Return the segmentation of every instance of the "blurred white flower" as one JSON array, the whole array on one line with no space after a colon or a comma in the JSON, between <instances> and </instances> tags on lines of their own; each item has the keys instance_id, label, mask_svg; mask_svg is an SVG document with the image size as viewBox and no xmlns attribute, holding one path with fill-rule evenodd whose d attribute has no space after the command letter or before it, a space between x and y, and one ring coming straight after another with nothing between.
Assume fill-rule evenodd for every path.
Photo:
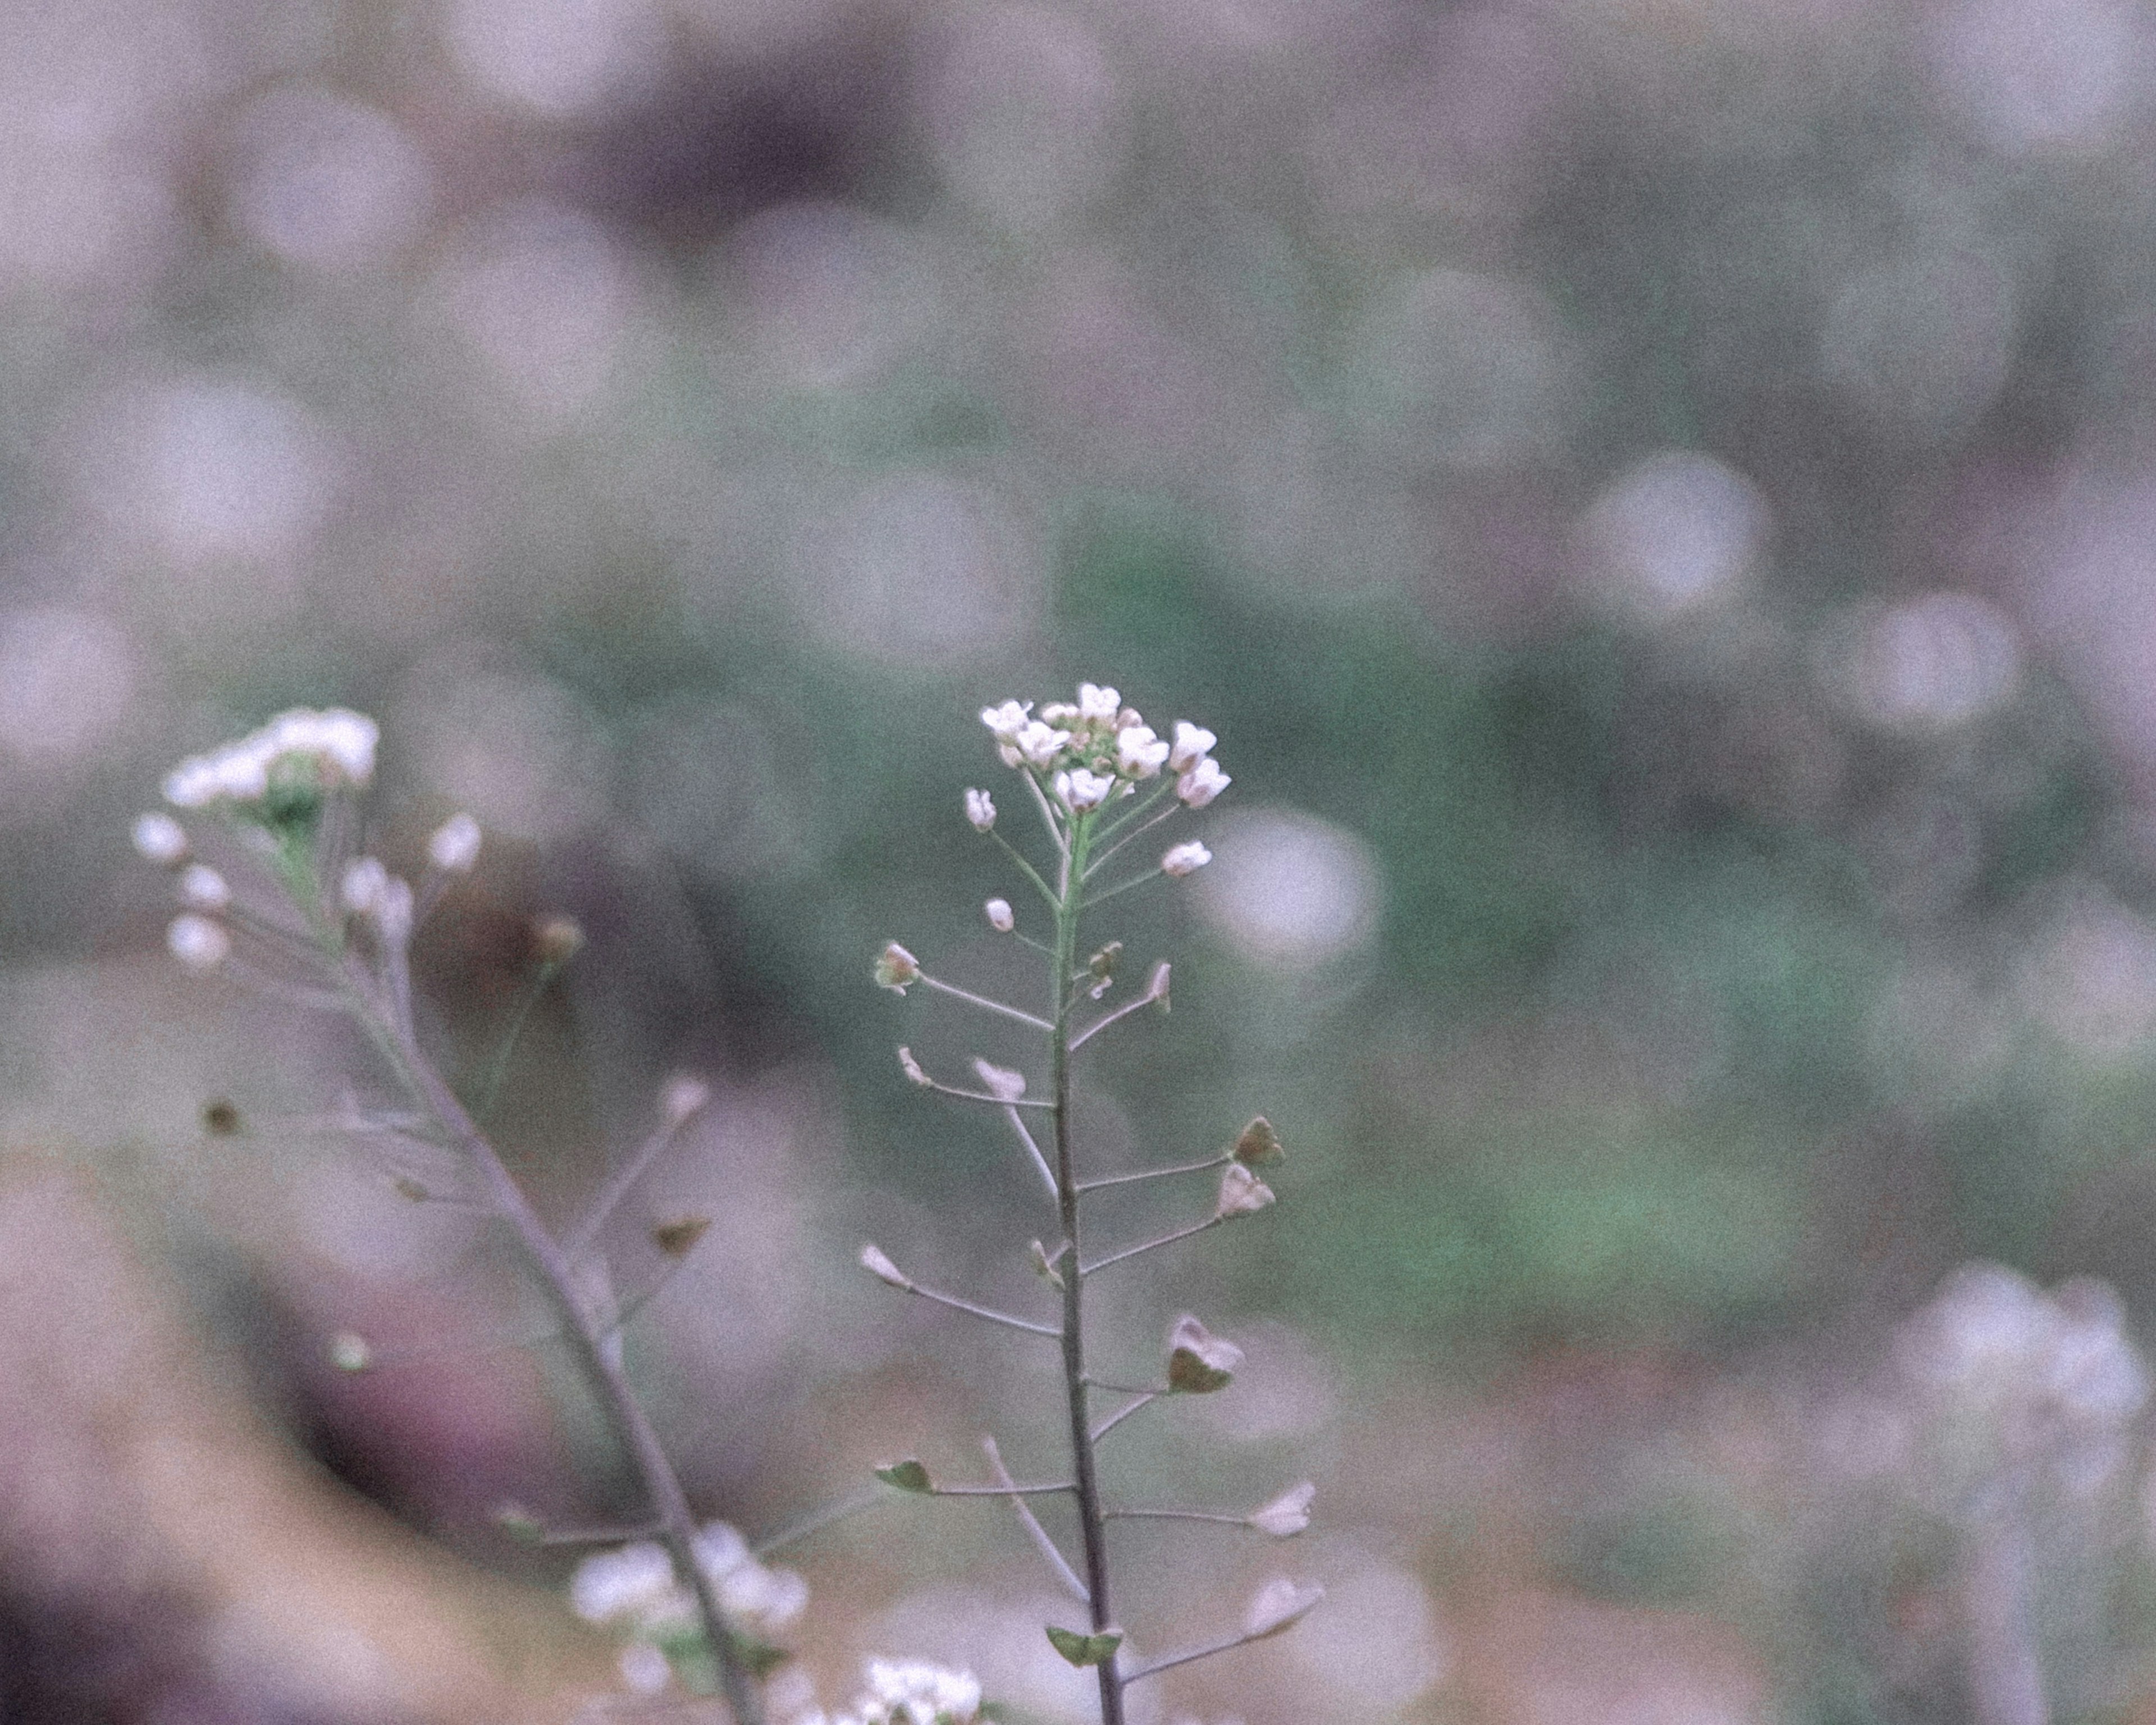
<instances>
[{"instance_id":1,"label":"blurred white flower","mask_svg":"<svg viewBox=\"0 0 2156 1725\"><path fill-rule=\"evenodd\" d=\"M1245 1612L1245 1635L1252 1639L1262 1639L1284 1631L1313 1609L1323 1597L1324 1590L1321 1586L1299 1584L1284 1577L1268 1581L1252 1598Z\"/></svg>"},{"instance_id":2,"label":"blurred white flower","mask_svg":"<svg viewBox=\"0 0 2156 1725\"><path fill-rule=\"evenodd\" d=\"M968 788L965 793L965 804L968 819L977 831L985 834L993 828L997 817L997 812L991 796L987 791L977 788Z\"/></svg>"},{"instance_id":3,"label":"blurred white flower","mask_svg":"<svg viewBox=\"0 0 2156 1725\"><path fill-rule=\"evenodd\" d=\"M449 873L468 873L475 865L482 844L481 829L470 814L460 812L451 815L429 838L428 850L430 863L436 868Z\"/></svg>"},{"instance_id":4,"label":"blurred white flower","mask_svg":"<svg viewBox=\"0 0 2156 1725\"><path fill-rule=\"evenodd\" d=\"M1276 1195L1263 1180L1240 1163L1234 1163L1225 1169L1221 1178L1216 1202L1215 1217L1223 1219L1259 1212L1274 1204Z\"/></svg>"},{"instance_id":5,"label":"blurred white flower","mask_svg":"<svg viewBox=\"0 0 2156 1725\"><path fill-rule=\"evenodd\" d=\"M230 938L223 927L198 914L188 913L174 917L167 929L167 944L173 957L186 968L204 973L218 968L230 954Z\"/></svg>"},{"instance_id":6,"label":"blurred white flower","mask_svg":"<svg viewBox=\"0 0 2156 1725\"><path fill-rule=\"evenodd\" d=\"M983 908L986 917L991 927L998 932L1011 932L1014 927L1014 913L1009 901L1001 898L993 898L986 901Z\"/></svg>"},{"instance_id":7,"label":"blurred white flower","mask_svg":"<svg viewBox=\"0 0 2156 1725\"><path fill-rule=\"evenodd\" d=\"M198 863L187 865L179 875L176 888L182 902L193 911L212 912L224 909L229 903L232 896L228 884L217 870Z\"/></svg>"},{"instance_id":8,"label":"blurred white flower","mask_svg":"<svg viewBox=\"0 0 2156 1725\"><path fill-rule=\"evenodd\" d=\"M1213 854L1201 841L1191 840L1177 845L1168 850L1162 858L1161 867L1164 874L1178 878L1186 876L1211 861Z\"/></svg>"},{"instance_id":9,"label":"blurred white flower","mask_svg":"<svg viewBox=\"0 0 2156 1725\"><path fill-rule=\"evenodd\" d=\"M386 868L377 858L363 855L346 865L339 886L339 900L346 913L353 916L372 915L380 905L389 879Z\"/></svg>"},{"instance_id":10,"label":"blurred white flower","mask_svg":"<svg viewBox=\"0 0 2156 1725\"><path fill-rule=\"evenodd\" d=\"M1024 1075L1018 1071L997 1066L984 1059L976 1058L973 1062L973 1070L988 1091L1000 1100L1009 1101L1022 1097L1026 1091L1027 1081Z\"/></svg>"},{"instance_id":11,"label":"blurred white flower","mask_svg":"<svg viewBox=\"0 0 2156 1725\"><path fill-rule=\"evenodd\" d=\"M221 801L257 802L267 794L272 780L297 779L322 791L344 784L363 786L372 780L379 729L370 717L344 709L295 709L280 715L258 731L208 753L185 760L165 779L164 795L177 808L202 807Z\"/></svg>"},{"instance_id":12,"label":"blurred white flower","mask_svg":"<svg viewBox=\"0 0 2156 1725\"><path fill-rule=\"evenodd\" d=\"M170 816L157 811L141 814L132 825L131 841L137 853L150 861L167 865L182 860L189 852L189 842L183 829Z\"/></svg>"},{"instance_id":13,"label":"blurred white flower","mask_svg":"<svg viewBox=\"0 0 2156 1725\"><path fill-rule=\"evenodd\" d=\"M866 1692L855 1702L852 1714L865 1725L970 1725L978 1718L981 1699L981 1686L969 1671L956 1671L922 1661L891 1661L878 1659L868 1662Z\"/></svg>"}]
</instances>

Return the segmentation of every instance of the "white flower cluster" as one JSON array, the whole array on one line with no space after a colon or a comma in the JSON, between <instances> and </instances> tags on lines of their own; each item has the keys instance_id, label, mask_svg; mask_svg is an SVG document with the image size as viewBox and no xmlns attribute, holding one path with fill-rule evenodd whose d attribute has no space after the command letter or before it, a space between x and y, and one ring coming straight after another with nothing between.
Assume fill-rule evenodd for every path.
<instances>
[{"instance_id":1,"label":"white flower cluster","mask_svg":"<svg viewBox=\"0 0 2156 1725\"><path fill-rule=\"evenodd\" d=\"M294 709L280 715L255 732L205 754L185 760L165 778L162 794L175 807L195 809L222 803L259 803L277 782L293 782L323 791L343 784L363 786L372 780L379 732L373 719L344 708L322 710Z\"/></svg>"},{"instance_id":2,"label":"white flower cluster","mask_svg":"<svg viewBox=\"0 0 2156 1725\"><path fill-rule=\"evenodd\" d=\"M925 1661L871 1660L866 1668L866 1688L847 1711L831 1716L817 1708L796 1717L790 1725L973 1725L980 1717L981 1686L969 1671L954 1671Z\"/></svg>"},{"instance_id":3,"label":"white flower cluster","mask_svg":"<svg viewBox=\"0 0 2156 1725\"><path fill-rule=\"evenodd\" d=\"M1943 1477L1999 1465L2041 1462L2072 1484L2092 1489L2124 1463L2136 1424L2152 1396L2150 1373L2125 1330L2123 1308L2110 1287L2091 1278L2074 1278L2049 1292L2004 1266L1980 1264L1965 1267L1903 1326L1896 1340L1899 1363L1922 1410L1921 1430L1931 1450L1933 1470Z\"/></svg>"},{"instance_id":4,"label":"white flower cluster","mask_svg":"<svg viewBox=\"0 0 2156 1725\"><path fill-rule=\"evenodd\" d=\"M1116 688L1081 683L1077 703L1047 703L1035 717L1032 704L1009 701L980 712L1006 766L1034 773L1052 787L1058 803L1074 815L1097 809L1166 771L1176 776L1175 794L1190 809L1203 809L1231 783L1209 754L1217 740L1213 732L1185 721L1175 721L1173 742L1161 738L1136 710L1122 706ZM995 809L986 792L968 790L966 799L968 819L983 832L993 826Z\"/></svg>"},{"instance_id":5,"label":"white flower cluster","mask_svg":"<svg viewBox=\"0 0 2156 1725\"><path fill-rule=\"evenodd\" d=\"M578 1564L569 1584L572 1607L586 1621L625 1629L640 1642L658 1643L690 1633L700 1620L697 1604L690 1590L677 1580L668 1552L655 1541L638 1541L589 1556ZM712 1522L695 1536L695 1556L729 1618L743 1630L762 1638L773 1638L794 1623L807 1604L808 1585L796 1572L760 1563L737 1529L722 1522Z\"/></svg>"}]
</instances>

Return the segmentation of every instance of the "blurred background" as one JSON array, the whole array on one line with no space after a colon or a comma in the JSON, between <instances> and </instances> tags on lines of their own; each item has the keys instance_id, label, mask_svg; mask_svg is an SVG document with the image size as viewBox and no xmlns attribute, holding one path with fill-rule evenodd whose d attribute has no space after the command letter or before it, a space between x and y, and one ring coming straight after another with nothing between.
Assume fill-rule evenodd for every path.
<instances>
[{"instance_id":1,"label":"blurred background","mask_svg":"<svg viewBox=\"0 0 2156 1725\"><path fill-rule=\"evenodd\" d=\"M292 704L357 706L384 725L378 844L403 869L453 808L484 823L488 849L423 944L431 1032L453 1072L480 1070L529 973L531 918L567 910L592 937L511 1063L501 1135L551 1214L566 1219L687 1070L716 1100L616 1230L618 1286L657 1281L650 1222L715 1219L629 1344L705 1512L768 1532L906 1452L967 1477L990 1430L1022 1475L1056 1465L1043 1363L862 1277L860 1240L976 1296L1037 1301L1023 1250L1048 1221L996 1122L948 1114L901 1079L896 1043L944 1067L1016 1044L867 976L884 939L983 984L1015 972L978 907L1013 880L961 818L962 788L1004 780L976 710L1108 680L1152 720L1209 725L1235 788L1193 824L1217 861L1102 916L1137 959L1176 958L1175 1012L1103 1041L1083 1101L1100 1167L1208 1155L1261 1108L1290 1145L1276 1209L1103 1285L1117 1358L1140 1372L1183 1308L1249 1349L1232 1392L1132 1427L1114 1461L1145 1497L1250 1507L1306 1476L1320 1487L1312 1532L1275 1550L1224 1528L1130 1536L1126 1621L1152 1650L1214 1635L1276 1568L1327 1582L1333 1602L1289 1637L1163 1682L1148 1721L1675 1725L2156 1720L2143 1335L2156 1301L2156 38L2132 0L10 0L0 141L0 1720L564 1720L620 1678L560 1601L567 1556L519 1551L490 1522L506 1498L567 1522L628 1508L625 1482L502 1271L497 1243L454 1204L415 1204L323 1117L387 1093L348 1036L163 957L166 884L126 844L167 766ZM1053 1598L1014 1525L987 1506L898 1503L804 1542L801 1667L837 1705L863 1653L944 1656L1047 1720L1084 1718L1083 1691L1038 1637ZM1152 1189L1103 1219L1118 1238L1203 1210L1205 1194ZM325 1362L345 1328L385 1356L357 1378Z\"/></svg>"}]
</instances>

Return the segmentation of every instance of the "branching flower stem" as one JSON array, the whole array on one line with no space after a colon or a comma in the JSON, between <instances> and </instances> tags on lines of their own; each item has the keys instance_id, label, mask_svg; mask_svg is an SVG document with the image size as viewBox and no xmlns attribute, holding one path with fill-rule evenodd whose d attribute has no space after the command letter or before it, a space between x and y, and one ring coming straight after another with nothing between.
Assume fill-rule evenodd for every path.
<instances>
[{"instance_id":1,"label":"branching flower stem","mask_svg":"<svg viewBox=\"0 0 2156 1725\"><path fill-rule=\"evenodd\" d=\"M764 1713L754 1677L739 1652L735 1632L694 1549L696 1526L682 1484L608 1341L614 1323L578 1298L572 1258L543 1223L493 1146L416 1043L408 1025L317 903L314 907L323 950L351 1005L352 1013L444 1142L463 1153L479 1171L496 1214L509 1225L558 1319L567 1346L631 1461L651 1508L656 1536L670 1554L677 1578L690 1589L734 1725L763 1725Z\"/></svg>"},{"instance_id":2,"label":"branching flower stem","mask_svg":"<svg viewBox=\"0 0 2156 1725\"><path fill-rule=\"evenodd\" d=\"M1076 963L1083 882L1092 823L1082 814L1074 818L1060 860L1055 960L1050 976L1056 1009L1051 1034L1051 1084L1054 1155L1060 1219L1072 1266L1081 1263L1081 1202L1070 1124L1071 1004L1060 982ZM1098 1635L1112 1626L1103 1506L1096 1465L1083 1332L1083 1276L1075 1273L1064 1276L1061 1349L1070 1420L1075 1489L1082 1543L1088 1612L1093 1633ZM1115 1656L1097 1665L1102 1725L1124 1725L1123 1679Z\"/></svg>"}]
</instances>

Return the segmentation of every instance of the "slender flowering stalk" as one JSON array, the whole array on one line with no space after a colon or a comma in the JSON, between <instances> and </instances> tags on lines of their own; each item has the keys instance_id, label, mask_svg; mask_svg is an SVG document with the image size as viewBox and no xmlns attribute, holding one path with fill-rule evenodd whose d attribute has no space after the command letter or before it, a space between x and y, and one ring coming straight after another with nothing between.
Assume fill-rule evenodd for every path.
<instances>
[{"instance_id":1,"label":"slender flowering stalk","mask_svg":"<svg viewBox=\"0 0 2156 1725\"><path fill-rule=\"evenodd\" d=\"M1206 807L1231 783L1212 757L1213 732L1183 721L1164 741L1110 687L1087 683L1075 702L999 704L980 713L998 753L1041 815L1054 855L1039 868L994 829L994 803L985 790L965 793L968 823L996 840L1053 916L1043 1013L994 1000L942 979L903 945L889 942L872 967L877 983L901 994L915 984L1041 1032L1047 1095L1029 1097L1025 1076L975 1060L978 1091L937 1080L901 1047L899 1063L914 1084L961 1101L998 1103L1050 1191L1060 1239L1029 1244L1034 1270L1058 1293L1056 1322L988 1310L921 1286L874 1245L862 1250L862 1266L890 1286L1003 1327L1053 1337L1060 1355L1069 1458L1069 1481L1036 1488L1014 1485L989 1438L984 1443L998 1481L988 1486L936 1487L919 1461L906 1460L877 1471L885 1483L923 1495L1004 1497L1086 1615L1086 1630L1048 1625L1047 1637L1067 1661L1096 1670L1101 1725L1124 1725L1126 1686L1137 1678L1280 1632L1316 1602L1313 1588L1255 1601L1241 1633L1145 1666L1127 1665L1116 1614L1109 1522L1126 1519L1166 1519L1245 1527L1283 1538L1306 1524L1312 1487L1300 1484L1255 1512L1164 1511L1109 1504L1096 1450L1111 1430L1162 1399L1225 1389L1241 1362L1241 1351L1187 1314L1170 1327L1158 1385L1111 1385L1090 1373L1086 1286L1095 1274L1269 1207L1275 1194L1254 1171L1280 1158L1278 1137L1259 1118L1220 1154L1134 1173L1086 1177L1071 1115L1075 1057L1094 1037L1149 1006L1168 1007L1168 965L1152 965L1143 988L1121 1004L1096 1006L1116 985L1121 942L1088 950L1082 925L1093 906L1153 880L1185 877L1211 860L1211 851L1194 839L1172 846L1156 869L1109 888L1088 886L1102 863L1162 821ZM1086 1246L1086 1196L1104 1188L1216 1168L1224 1171L1210 1211L1144 1240L1092 1253ZM1069 1495L1076 1507L1080 1548L1073 1563L1025 1505L1029 1495ZM1009 902L998 897L985 907L991 927L1007 932L1015 926ZM1046 1130L1036 1137L1018 1110L1045 1109ZM1106 1409L1095 1406L1096 1394L1120 1399Z\"/></svg>"},{"instance_id":2,"label":"slender flowering stalk","mask_svg":"<svg viewBox=\"0 0 2156 1725\"><path fill-rule=\"evenodd\" d=\"M797 1577L762 1568L723 1523L697 1526L675 1471L623 1368L619 1332L638 1302L613 1301L592 1250L599 1225L628 1187L703 1101L701 1086L676 1082L665 1098L661 1129L607 1189L578 1230L559 1237L544 1223L480 1126L485 1103L469 1108L429 1059L414 1030L408 949L426 901L374 857L346 854L357 822L356 796L372 778L377 731L372 721L352 711L294 710L240 741L182 762L164 782L169 806L225 829L237 857L259 864L270 906L250 908L221 872L193 861L193 840L172 814L142 816L131 835L144 857L176 869L175 892L186 909L169 924L167 944L183 967L200 972L269 963L273 992L340 1006L367 1035L412 1106L398 1134L455 1158L484 1207L506 1225L555 1313L557 1327L643 1487L648 1523L639 1539L580 1572L578 1608L593 1620L632 1622L642 1636L624 1656L624 1672L639 1688L665 1684L672 1662L714 1676L736 1725L762 1725L754 1635L790 1622L805 1593ZM427 850L434 877L467 873L479 858L479 828L459 814L434 833ZM534 952L546 976L572 957L583 936L567 918L551 918L534 929ZM332 1363L347 1372L375 1368L390 1358L357 1334L341 1332L331 1344ZM698 1218L658 1230L669 1256L684 1255L703 1230Z\"/></svg>"}]
</instances>

